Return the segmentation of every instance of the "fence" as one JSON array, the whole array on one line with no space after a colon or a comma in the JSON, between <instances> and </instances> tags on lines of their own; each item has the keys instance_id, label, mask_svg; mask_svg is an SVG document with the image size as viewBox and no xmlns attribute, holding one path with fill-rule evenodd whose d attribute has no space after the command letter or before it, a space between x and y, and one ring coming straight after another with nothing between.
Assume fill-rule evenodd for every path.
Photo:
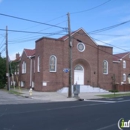
<instances>
[{"instance_id":1,"label":"fence","mask_svg":"<svg viewBox=\"0 0 130 130\"><path fill-rule=\"evenodd\" d=\"M121 85L117 84L115 85L115 89L119 91L120 92L130 91L130 84L125 84Z\"/></svg>"}]
</instances>

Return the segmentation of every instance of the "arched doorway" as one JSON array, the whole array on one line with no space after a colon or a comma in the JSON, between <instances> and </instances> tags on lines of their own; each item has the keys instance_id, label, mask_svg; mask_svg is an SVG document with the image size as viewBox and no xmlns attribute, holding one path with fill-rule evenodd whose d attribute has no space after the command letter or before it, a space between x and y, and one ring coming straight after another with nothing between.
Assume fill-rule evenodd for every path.
<instances>
[{"instance_id":1,"label":"arched doorway","mask_svg":"<svg viewBox=\"0 0 130 130\"><path fill-rule=\"evenodd\" d=\"M84 70L83 66L80 65L76 65L75 69L74 70L74 84L77 84L75 83L82 85L84 85Z\"/></svg>"}]
</instances>

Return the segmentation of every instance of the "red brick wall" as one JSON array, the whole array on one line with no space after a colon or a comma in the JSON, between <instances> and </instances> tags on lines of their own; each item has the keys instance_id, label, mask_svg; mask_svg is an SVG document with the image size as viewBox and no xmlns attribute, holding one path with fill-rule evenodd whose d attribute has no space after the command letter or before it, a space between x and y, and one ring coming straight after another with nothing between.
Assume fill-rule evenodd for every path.
<instances>
[{"instance_id":1,"label":"red brick wall","mask_svg":"<svg viewBox=\"0 0 130 130\"><path fill-rule=\"evenodd\" d=\"M120 84L121 82L121 73L120 68L121 70L120 65L120 63L118 62L113 62L113 74L115 74L115 83L116 83Z\"/></svg>"},{"instance_id":2,"label":"red brick wall","mask_svg":"<svg viewBox=\"0 0 130 130\"><path fill-rule=\"evenodd\" d=\"M110 89L112 80L111 79L113 66L112 64L112 48L109 47L99 46L99 50L97 45L89 38L83 30L82 30L72 36L72 45L73 43L72 52L72 80L73 80L72 84L74 84L74 69L77 64L83 65L84 69L84 83L85 85L89 84L92 86L98 86L106 89ZM37 68L37 57L40 56L40 59L41 65L39 74L36 70L35 77L35 85L37 90L48 91L54 91L61 88L61 87L68 86L68 73L64 73L63 70L65 68L69 68L69 54L68 39L64 41L62 41L54 39L46 38L42 38L36 42L36 54L35 56L36 64L35 68ZM51 55L55 55L57 58L57 72L50 72L49 69L49 59ZM103 72L103 60L107 60L109 64L109 74L104 76ZM82 41L85 45L85 49L86 48L84 52L79 52L77 48L77 44L80 42L76 40L78 40ZM42 83L43 81L47 82L47 86L43 86ZM109 52L111 55L108 55ZM99 51L102 50L104 51Z\"/></svg>"},{"instance_id":3,"label":"red brick wall","mask_svg":"<svg viewBox=\"0 0 130 130\"><path fill-rule=\"evenodd\" d=\"M26 55L24 51L21 57L21 60L19 68L20 67L19 81L21 82L21 81L25 82L25 86L23 87L30 88L30 60ZM22 64L24 60L26 63L26 73L24 74L22 74Z\"/></svg>"},{"instance_id":4,"label":"red brick wall","mask_svg":"<svg viewBox=\"0 0 130 130\"><path fill-rule=\"evenodd\" d=\"M99 76L98 74L99 80L99 87L109 90L111 90L112 86L112 78L111 78L113 75L113 61L112 57L113 59L112 54L112 48L110 47L99 46L99 68L98 66L99 70ZM103 62L105 59L108 63L108 74L103 74Z\"/></svg>"},{"instance_id":5,"label":"red brick wall","mask_svg":"<svg viewBox=\"0 0 130 130\"><path fill-rule=\"evenodd\" d=\"M74 77L74 69L77 64L79 64L83 66L84 68L84 83L85 85L89 84L95 86L97 86L97 45L87 36L83 30L80 31L74 35L72 37L73 44L72 53L73 69L73 79ZM80 52L77 48L77 44L80 42L78 41L82 41L85 45L85 50L82 52ZM66 41L67 43L69 42L67 41Z\"/></svg>"},{"instance_id":6,"label":"red brick wall","mask_svg":"<svg viewBox=\"0 0 130 130\"><path fill-rule=\"evenodd\" d=\"M37 71L35 77L35 83L36 81L35 85L37 90L48 91L54 91L62 87L63 87L63 60L62 56L63 48L63 42L58 40L46 38L44 39L43 39L39 41L37 41L36 46L36 54L35 59L37 59L38 55L42 58L40 58L41 65L39 74ZM49 67L49 60L51 55L55 55L57 58L57 72L50 72ZM43 86L42 83L43 82L47 82L47 86ZM37 68L37 64L36 62L36 66Z\"/></svg>"},{"instance_id":7,"label":"red brick wall","mask_svg":"<svg viewBox=\"0 0 130 130\"><path fill-rule=\"evenodd\" d=\"M128 84L128 82L127 77L129 73L130 75L130 59L128 54L126 57L122 58L122 60L120 62L120 72L121 70L120 77L121 77L120 82L125 82L123 83ZM123 60L127 61L126 62L126 68L123 68ZM123 73L127 74L126 75L126 81L123 81Z\"/></svg>"},{"instance_id":8,"label":"red brick wall","mask_svg":"<svg viewBox=\"0 0 130 130\"><path fill-rule=\"evenodd\" d=\"M73 43L72 52L72 80L73 80L72 84L74 84L74 69L77 64L83 65L84 69L84 84L86 85L88 84L94 87L100 87L109 90L112 88L112 81L111 77L112 77L114 73L119 82L120 79L119 72L118 73L119 65L113 63L112 54L112 48L110 47L101 46L97 46L86 34L83 30L78 31L80 32L74 34L72 37L72 45ZM64 73L63 70L65 68L69 68L69 46L68 39L64 41L55 39L47 38L42 38L38 40L37 39L35 50L36 48L35 57L32 58L32 81L34 81L35 85L35 90L42 91L55 91L63 87L68 86L68 81L69 77L68 73ZM30 59L28 59L24 52L21 59L21 63L25 60L27 67L27 73L25 74L21 74L21 69L20 70L20 81L25 81L25 84L28 89L30 85ZM51 55L55 55L57 58L57 72L50 72L49 69L49 60ZM81 52L79 52L77 48L77 43L78 45L79 41L82 41L85 45L85 51ZM108 61L108 73L107 75L103 74L103 63L104 59ZM38 55L40 58L40 72L37 72L37 61ZM43 82L47 82L47 86L43 86ZM129 73L127 68L124 72ZM34 69L35 67L35 72L34 74ZM35 62L35 66L34 67L34 62Z\"/></svg>"}]
</instances>

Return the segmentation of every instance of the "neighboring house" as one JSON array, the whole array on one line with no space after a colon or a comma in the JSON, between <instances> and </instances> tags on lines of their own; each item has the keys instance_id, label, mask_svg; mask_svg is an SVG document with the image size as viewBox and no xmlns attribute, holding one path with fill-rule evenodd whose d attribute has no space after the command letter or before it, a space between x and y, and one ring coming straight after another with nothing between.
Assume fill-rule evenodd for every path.
<instances>
[{"instance_id":1,"label":"neighboring house","mask_svg":"<svg viewBox=\"0 0 130 130\"><path fill-rule=\"evenodd\" d=\"M125 52L127 53L122 53L113 55L113 72L115 75L116 79L114 80L116 80L116 84L128 84L128 76L130 73L130 52Z\"/></svg>"},{"instance_id":2,"label":"neighboring house","mask_svg":"<svg viewBox=\"0 0 130 130\"><path fill-rule=\"evenodd\" d=\"M35 50L25 49L24 50L21 56L21 60L19 66L19 79L21 87L25 87L27 88L34 87L35 90L40 91L55 91L63 87L65 87L69 86L69 74L64 72L63 71L64 68L69 68L69 39L67 35L58 39L52 38L43 37L36 41ZM121 74L120 71L121 65L118 60L113 60L113 49L112 47L97 45L87 34L83 29L79 29L71 34L72 40L72 81L73 84L87 85L90 85L94 87L98 87L103 88L107 90L111 90L112 88L112 77L115 73L117 82L122 82L121 78ZM123 72L124 68L123 67L122 71L122 73L128 75L130 71L130 70L124 71ZM128 61L125 59L126 55L125 57L122 57L122 63L124 59L126 62Z\"/></svg>"}]
</instances>

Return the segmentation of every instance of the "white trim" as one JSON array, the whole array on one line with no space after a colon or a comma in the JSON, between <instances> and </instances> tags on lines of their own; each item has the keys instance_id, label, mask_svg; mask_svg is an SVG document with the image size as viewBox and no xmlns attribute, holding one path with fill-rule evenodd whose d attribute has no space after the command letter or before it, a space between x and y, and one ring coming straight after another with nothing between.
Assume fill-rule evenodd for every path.
<instances>
[{"instance_id":1,"label":"white trim","mask_svg":"<svg viewBox=\"0 0 130 130\"><path fill-rule=\"evenodd\" d=\"M126 62L127 61L123 60L123 68L126 68Z\"/></svg>"},{"instance_id":2,"label":"white trim","mask_svg":"<svg viewBox=\"0 0 130 130\"><path fill-rule=\"evenodd\" d=\"M126 74L124 72L123 77L123 81L126 81Z\"/></svg>"},{"instance_id":3,"label":"white trim","mask_svg":"<svg viewBox=\"0 0 130 130\"><path fill-rule=\"evenodd\" d=\"M24 87L25 86L25 82L23 81L21 81L21 87Z\"/></svg>"},{"instance_id":4,"label":"white trim","mask_svg":"<svg viewBox=\"0 0 130 130\"><path fill-rule=\"evenodd\" d=\"M122 59L125 57L130 54L130 52L127 53L127 54L122 57Z\"/></svg>"},{"instance_id":5,"label":"white trim","mask_svg":"<svg viewBox=\"0 0 130 130\"><path fill-rule=\"evenodd\" d=\"M80 85L84 85L84 67L82 65L78 64L77 64L74 69L74 83L75 85L77 83L78 84L76 80L75 77L75 73L78 72L83 72L83 84ZM81 70L77 70L75 69L78 65L79 66L83 69Z\"/></svg>"},{"instance_id":6,"label":"white trim","mask_svg":"<svg viewBox=\"0 0 130 130\"><path fill-rule=\"evenodd\" d=\"M92 39L89 35L90 34L87 34L85 30L83 28L79 28L79 29L73 32L71 32L71 36L72 36L81 30L84 31L84 32L90 39L91 40L97 45L99 45L93 40ZM64 41L68 39L68 37L64 39Z\"/></svg>"},{"instance_id":7,"label":"white trim","mask_svg":"<svg viewBox=\"0 0 130 130\"><path fill-rule=\"evenodd\" d=\"M32 59L30 57L30 88L32 85Z\"/></svg>"},{"instance_id":8,"label":"white trim","mask_svg":"<svg viewBox=\"0 0 130 130\"><path fill-rule=\"evenodd\" d=\"M37 72L40 72L40 56L38 56L37 59Z\"/></svg>"},{"instance_id":9,"label":"white trim","mask_svg":"<svg viewBox=\"0 0 130 130\"><path fill-rule=\"evenodd\" d=\"M27 62L23 61L22 66L22 74L25 74L26 72L26 63Z\"/></svg>"},{"instance_id":10,"label":"white trim","mask_svg":"<svg viewBox=\"0 0 130 130\"><path fill-rule=\"evenodd\" d=\"M103 74L105 74L107 75L108 73L108 61L107 60L103 60ZM106 62L107 64L107 72L105 73L104 72L104 62Z\"/></svg>"},{"instance_id":11,"label":"white trim","mask_svg":"<svg viewBox=\"0 0 130 130\"><path fill-rule=\"evenodd\" d=\"M51 55L49 59L49 71L52 72L57 72L57 57L55 55ZM53 71L54 70L50 70L50 61L51 57L54 57L55 59L55 70Z\"/></svg>"},{"instance_id":12,"label":"white trim","mask_svg":"<svg viewBox=\"0 0 130 130\"><path fill-rule=\"evenodd\" d=\"M77 45L78 52L79 51L81 52L85 51L85 45L83 42L79 42ZM79 48L79 44L82 44L84 48L83 50L80 50Z\"/></svg>"},{"instance_id":13,"label":"white trim","mask_svg":"<svg viewBox=\"0 0 130 130\"><path fill-rule=\"evenodd\" d=\"M32 88L34 88L34 84L35 85L33 81L32 82Z\"/></svg>"}]
</instances>

